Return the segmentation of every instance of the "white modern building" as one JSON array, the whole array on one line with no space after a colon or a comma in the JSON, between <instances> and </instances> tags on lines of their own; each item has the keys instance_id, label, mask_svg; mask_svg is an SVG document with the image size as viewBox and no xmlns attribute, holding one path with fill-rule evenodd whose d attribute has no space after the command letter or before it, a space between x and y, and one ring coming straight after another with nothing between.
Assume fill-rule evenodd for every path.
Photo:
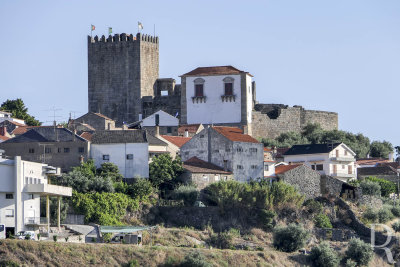
<instances>
[{"instance_id":1,"label":"white modern building","mask_svg":"<svg viewBox=\"0 0 400 267\"><path fill-rule=\"evenodd\" d=\"M252 110L255 97L253 93L255 89L252 83L252 75L247 72L239 70L231 66L218 66L214 67L200 67L181 76L182 91L181 124L201 124L248 125L252 119Z\"/></svg>"},{"instance_id":2,"label":"white modern building","mask_svg":"<svg viewBox=\"0 0 400 267\"><path fill-rule=\"evenodd\" d=\"M284 162L291 164L303 164L310 167L314 170L318 171L322 174L327 175L346 181L357 177L357 170L355 167L355 154L348 146L343 143L328 143L326 144L318 144L296 145L292 146L289 150L284 153Z\"/></svg>"},{"instance_id":3,"label":"white modern building","mask_svg":"<svg viewBox=\"0 0 400 267\"><path fill-rule=\"evenodd\" d=\"M137 176L148 178L149 176L149 142L145 130L114 130L112 131L96 131L93 135L91 141L91 158L94 160L96 167L100 167L102 163L109 162L113 163L118 166L120 173L126 178L133 178Z\"/></svg>"},{"instance_id":4,"label":"white modern building","mask_svg":"<svg viewBox=\"0 0 400 267\"><path fill-rule=\"evenodd\" d=\"M21 124L25 124L24 120L20 119L12 118L12 113L1 111L0 112L0 122L7 121L5 120L16 122Z\"/></svg>"},{"instance_id":5,"label":"white modern building","mask_svg":"<svg viewBox=\"0 0 400 267\"><path fill-rule=\"evenodd\" d=\"M57 174L59 170L46 164L36 163L37 162L24 161L18 156L13 159L5 159L0 156L0 224L4 224L7 232L15 234L21 231L36 231L40 226L50 228L49 197L58 197L60 209L60 198L64 196L72 197L72 188L49 184L49 176ZM46 213L47 215L44 219L40 217L40 197L46 197L47 201L47 208ZM58 216L58 226L60 226L60 216Z\"/></svg>"}]
</instances>

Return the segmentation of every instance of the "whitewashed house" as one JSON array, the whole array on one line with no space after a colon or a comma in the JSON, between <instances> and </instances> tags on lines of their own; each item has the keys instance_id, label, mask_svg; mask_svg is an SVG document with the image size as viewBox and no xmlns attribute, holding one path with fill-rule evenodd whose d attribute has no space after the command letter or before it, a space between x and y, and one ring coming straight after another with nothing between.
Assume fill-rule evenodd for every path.
<instances>
[{"instance_id":1,"label":"whitewashed house","mask_svg":"<svg viewBox=\"0 0 400 267\"><path fill-rule=\"evenodd\" d=\"M133 178L136 176L147 178L149 177L149 147L148 138L145 130L115 130L111 131L96 131L91 138L91 158L95 161L96 167L100 167L101 164L105 162L111 162L118 166L120 173L126 178Z\"/></svg>"},{"instance_id":2,"label":"whitewashed house","mask_svg":"<svg viewBox=\"0 0 400 267\"><path fill-rule=\"evenodd\" d=\"M181 76L182 92L182 96L183 102L181 112L181 124L223 124L246 125L251 124L253 103L255 97L253 93L255 89L252 84L252 76L249 72L242 71L231 66L216 66L212 67L199 67Z\"/></svg>"},{"instance_id":3,"label":"whitewashed house","mask_svg":"<svg viewBox=\"0 0 400 267\"><path fill-rule=\"evenodd\" d=\"M275 166L276 162L274 157L274 153L273 149L267 148L264 147L264 178L268 178L276 176L275 175Z\"/></svg>"},{"instance_id":4,"label":"whitewashed house","mask_svg":"<svg viewBox=\"0 0 400 267\"><path fill-rule=\"evenodd\" d=\"M357 177L357 170L355 167L355 154L348 146L343 143L328 143L326 144L318 144L296 145L293 146L283 154L285 162L289 164L303 164L310 167L314 170L318 171L322 174L328 175L342 180L343 182Z\"/></svg>"},{"instance_id":5,"label":"whitewashed house","mask_svg":"<svg viewBox=\"0 0 400 267\"><path fill-rule=\"evenodd\" d=\"M179 121L177 117L171 115L166 112L160 110L143 119L127 125L129 129L145 129L149 133L156 136L158 130L158 134L167 135L174 135L174 136L178 135ZM158 129L155 127L158 126Z\"/></svg>"},{"instance_id":6,"label":"whitewashed house","mask_svg":"<svg viewBox=\"0 0 400 267\"><path fill-rule=\"evenodd\" d=\"M25 121L21 119L14 118L12 117L12 113L7 112L3 111L0 111L0 122L6 121L10 121L25 125Z\"/></svg>"},{"instance_id":7,"label":"whitewashed house","mask_svg":"<svg viewBox=\"0 0 400 267\"><path fill-rule=\"evenodd\" d=\"M46 164L39 163L21 160L21 157L18 156L13 159L5 159L0 156L0 224L5 225L5 231L14 235L21 231L35 231L41 226L45 226L49 227L50 217L50 213L47 208L46 218L40 218L40 197L46 197L48 203L50 197L58 197L59 202L62 196L66 196L70 197L72 194L72 188L53 185L48 183L48 176L57 174L57 169ZM58 217L58 226L60 226L60 217Z\"/></svg>"}]
</instances>

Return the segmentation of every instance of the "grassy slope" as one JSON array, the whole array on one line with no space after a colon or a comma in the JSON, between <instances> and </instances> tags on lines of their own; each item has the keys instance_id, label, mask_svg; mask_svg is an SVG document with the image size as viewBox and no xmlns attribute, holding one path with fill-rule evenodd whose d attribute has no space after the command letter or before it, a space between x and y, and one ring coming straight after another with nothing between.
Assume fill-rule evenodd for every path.
<instances>
[{"instance_id":1,"label":"grassy slope","mask_svg":"<svg viewBox=\"0 0 400 267\"><path fill-rule=\"evenodd\" d=\"M20 264L26 264L29 266L85 266L89 265L116 266L123 266L131 260L136 259L139 266L157 266L166 262L169 257L171 262L178 262L183 259L185 255L196 249L190 248L169 247L157 246L150 247L148 246L138 247L130 245L108 244L83 244L44 242L17 240L0 241L0 261L11 261ZM215 266L293 266L296 262L288 260L288 254L274 251L244 251L208 249L198 249L203 253L207 260Z\"/></svg>"}]
</instances>

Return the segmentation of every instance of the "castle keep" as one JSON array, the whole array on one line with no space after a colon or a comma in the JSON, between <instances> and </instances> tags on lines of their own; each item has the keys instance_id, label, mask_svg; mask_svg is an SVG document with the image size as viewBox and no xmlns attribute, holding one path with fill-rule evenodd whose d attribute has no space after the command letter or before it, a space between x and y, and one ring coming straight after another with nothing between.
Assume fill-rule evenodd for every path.
<instances>
[{"instance_id":1,"label":"castle keep","mask_svg":"<svg viewBox=\"0 0 400 267\"><path fill-rule=\"evenodd\" d=\"M251 74L237 69L231 66L204 67L196 69L181 76L181 84L177 84L173 78L159 78L159 38L139 33L135 35L122 33L112 36L88 37L88 106L89 112L100 113L116 121L116 126L139 121L160 110L164 111L180 119L180 124L200 123L204 125L223 125L245 127L252 136L274 138L285 132L290 131L300 132L304 126L310 123L319 123L323 129L329 130L338 129L338 114L333 112L306 110L300 106L289 107L285 105L269 104L259 104L256 100L256 87Z\"/></svg>"}]
</instances>

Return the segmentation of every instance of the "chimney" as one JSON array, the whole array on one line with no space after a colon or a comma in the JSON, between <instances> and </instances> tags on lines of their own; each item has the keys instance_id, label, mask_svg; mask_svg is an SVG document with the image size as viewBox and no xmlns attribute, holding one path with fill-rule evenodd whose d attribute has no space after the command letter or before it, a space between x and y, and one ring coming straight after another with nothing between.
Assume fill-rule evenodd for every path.
<instances>
[{"instance_id":1,"label":"chimney","mask_svg":"<svg viewBox=\"0 0 400 267\"><path fill-rule=\"evenodd\" d=\"M189 133L187 128L186 130L185 128L184 137L189 137Z\"/></svg>"},{"instance_id":2,"label":"chimney","mask_svg":"<svg viewBox=\"0 0 400 267\"><path fill-rule=\"evenodd\" d=\"M107 130L111 130L111 122L108 122L107 126ZM125 125L125 124L124 123L124 125Z\"/></svg>"},{"instance_id":3,"label":"chimney","mask_svg":"<svg viewBox=\"0 0 400 267\"><path fill-rule=\"evenodd\" d=\"M248 126L247 125L243 125L243 134L246 134L247 136L248 132Z\"/></svg>"},{"instance_id":4,"label":"chimney","mask_svg":"<svg viewBox=\"0 0 400 267\"><path fill-rule=\"evenodd\" d=\"M389 153L388 157L390 162L394 162L394 152L393 151Z\"/></svg>"},{"instance_id":5,"label":"chimney","mask_svg":"<svg viewBox=\"0 0 400 267\"><path fill-rule=\"evenodd\" d=\"M156 125L155 128L155 135L156 137L160 136L160 130L158 125Z\"/></svg>"},{"instance_id":6,"label":"chimney","mask_svg":"<svg viewBox=\"0 0 400 267\"><path fill-rule=\"evenodd\" d=\"M84 157L81 155L79 158L80 163L83 164L84 162Z\"/></svg>"}]
</instances>

